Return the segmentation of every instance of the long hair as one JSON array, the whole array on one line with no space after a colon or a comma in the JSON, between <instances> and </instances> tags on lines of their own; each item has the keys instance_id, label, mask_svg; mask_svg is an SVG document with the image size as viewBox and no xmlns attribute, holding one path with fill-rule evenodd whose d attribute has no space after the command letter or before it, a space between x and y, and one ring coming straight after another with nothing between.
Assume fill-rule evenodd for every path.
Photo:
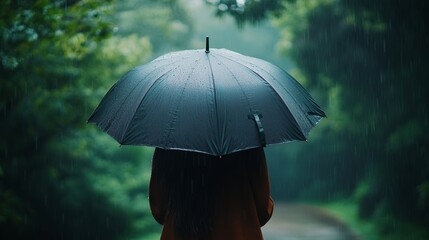
<instances>
[{"instance_id":1,"label":"long hair","mask_svg":"<svg viewBox=\"0 0 429 240\"><path fill-rule=\"evenodd\" d=\"M216 196L216 180L217 164L214 163L220 158L206 154L176 150L167 150L156 148L154 155L154 161L157 164L153 166L153 171L156 171L161 180L162 191L167 198L167 210L177 231L184 238L191 236L208 236L212 230L212 224L214 204L214 200Z\"/></svg>"}]
</instances>

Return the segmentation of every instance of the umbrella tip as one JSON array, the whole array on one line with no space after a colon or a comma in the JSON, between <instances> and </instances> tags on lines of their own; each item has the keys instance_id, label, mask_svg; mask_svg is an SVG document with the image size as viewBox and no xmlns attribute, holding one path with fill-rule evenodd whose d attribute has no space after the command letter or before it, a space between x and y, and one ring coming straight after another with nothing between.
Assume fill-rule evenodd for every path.
<instances>
[{"instance_id":1,"label":"umbrella tip","mask_svg":"<svg viewBox=\"0 0 429 240\"><path fill-rule=\"evenodd\" d=\"M207 53L211 52L209 50L209 38L210 37L206 36L206 48L205 52Z\"/></svg>"}]
</instances>

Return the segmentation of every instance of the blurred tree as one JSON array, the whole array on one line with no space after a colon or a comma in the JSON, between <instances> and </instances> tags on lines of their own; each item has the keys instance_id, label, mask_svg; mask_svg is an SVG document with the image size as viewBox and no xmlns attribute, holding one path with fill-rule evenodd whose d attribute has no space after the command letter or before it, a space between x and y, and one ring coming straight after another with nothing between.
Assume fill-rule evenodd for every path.
<instances>
[{"instance_id":1,"label":"blurred tree","mask_svg":"<svg viewBox=\"0 0 429 240\"><path fill-rule=\"evenodd\" d=\"M425 43L428 38L427 29L419 24L423 21L425 12L429 5L421 2L405 4L401 1L344 1L337 5L322 5L310 14L308 28L295 38L294 51L299 64L310 75L310 79L318 80L321 73L330 76L342 89L341 101L350 120L348 124L351 131L348 135L358 141L355 146L358 150L360 159L367 167L368 174L375 174L371 177L371 196L364 196L372 201L385 202L390 210L402 215L421 215L422 210L418 204L418 186L428 180L428 153L424 148L429 139L423 133L428 131L427 116L428 103L426 99L427 80L428 74L425 70L427 63L423 56L429 51Z\"/></svg>"},{"instance_id":2,"label":"blurred tree","mask_svg":"<svg viewBox=\"0 0 429 240\"><path fill-rule=\"evenodd\" d=\"M118 148L115 142L92 126L86 126L86 120L107 89L128 70L148 60L151 56L152 46L149 38L133 34L111 36L115 31L113 24L112 5L110 1L87 0L83 1L53 1L35 0L31 1L1 1L0 6L0 31L2 36L0 47L0 113L0 228L3 236L9 239L128 239L149 235L160 228L152 220L147 207L147 185L150 169L150 151L142 148Z\"/></svg>"},{"instance_id":3,"label":"blurred tree","mask_svg":"<svg viewBox=\"0 0 429 240\"><path fill-rule=\"evenodd\" d=\"M429 48L426 43L429 38L425 17L429 5L426 1L375 0L311 0L297 1L293 4L283 0L278 0L273 5L283 4L284 12L274 20L282 31L282 36L278 43L279 51L292 56L301 72L303 83L321 100L321 105L326 107L328 119L323 121L311 141L311 151L296 150L288 155L293 163L289 168L298 171L292 174L290 187L296 196L309 195L318 198L344 191L349 194L358 186L355 193L360 205L360 212L362 217L382 218L383 214L411 220L418 225L429 226L429 207L424 202L428 200L429 165L428 136L428 80L429 74L427 70ZM395 228L395 220L387 221L382 220L383 230L387 232ZM228 4L218 10L230 13ZM298 189L294 184L308 187L305 191ZM271 10L262 7L262 12ZM221 1L216 1L217 4L226 4Z\"/></svg>"},{"instance_id":4,"label":"blurred tree","mask_svg":"<svg viewBox=\"0 0 429 240\"><path fill-rule=\"evenodd\" d=\"M289 2L293 2L297 0L232 0L203 0L208 4L213 5L217 7L216 15L222 17L225 13L233 16L238 24L238 25L242 25L246 22L256 23L266 19L269 13L279 15L285 7L285 3Z\"/></svg>"},{"instance_id":5,"label":"blurred tree","mask_svg":"<svg viewBox=\"0 0 429 240\"><path fill-rule=\"evenodd\" d=\"M193 29L192 19L188 13L183 2L174 0L126 0L115 3L115 9L116 13L115 16L117 24L116 28L119 35L125 35L136 34L142 37L147 37L153 47L154 56L158 56L166 52L175 50L188 48L190 43L190 39Z\"/></svg>"}]
</instances>

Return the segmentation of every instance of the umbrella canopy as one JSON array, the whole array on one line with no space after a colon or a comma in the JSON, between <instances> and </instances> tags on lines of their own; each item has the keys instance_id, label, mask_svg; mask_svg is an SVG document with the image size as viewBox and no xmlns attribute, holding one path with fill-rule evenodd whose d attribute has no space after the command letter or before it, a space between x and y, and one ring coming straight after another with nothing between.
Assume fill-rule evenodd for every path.
<instances>
[{"instance_id":1,"label":"umbrella canopy","mask_svg":"<svg viewBox=\"0 0 429 240\"><path fill-rule=\"evenodd\" d=\"M123 145L143 145L171 149L179 149L200 152L220 156L238 151L272 144L298 140L306 140L309 132L325 114L308 93L297 81L281 68L263 60L246 56L224 49L208 49L208 39L206 50L188 50L168 53L144 65L134 68L123 76L107 93L88 121L94 123Z\"/></svg>"}]
</instances>

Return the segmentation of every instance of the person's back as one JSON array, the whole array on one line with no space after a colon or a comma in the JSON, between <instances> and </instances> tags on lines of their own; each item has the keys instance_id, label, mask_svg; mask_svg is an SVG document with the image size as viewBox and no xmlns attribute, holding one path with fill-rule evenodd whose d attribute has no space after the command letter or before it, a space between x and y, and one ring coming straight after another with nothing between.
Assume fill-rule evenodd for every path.
<instances>
[{"instance_id":1,"label":"person's back","mask_svg":"<svg viewBox=\"0 0 429 240\"><path fill-rule=\"evenodd\" d=\"M149 198L152 212L154 217L159 223L164 225L161 240L190 239L223 239L240 240L263 239L260 227L270 219L273 208L273 203L270 196L268 175L264 153L262 148L257 148L226 155L221 158L204 154L180 151L156 149L154 156L152 173L149 192Z\"/></svg>"}]
</instances>

